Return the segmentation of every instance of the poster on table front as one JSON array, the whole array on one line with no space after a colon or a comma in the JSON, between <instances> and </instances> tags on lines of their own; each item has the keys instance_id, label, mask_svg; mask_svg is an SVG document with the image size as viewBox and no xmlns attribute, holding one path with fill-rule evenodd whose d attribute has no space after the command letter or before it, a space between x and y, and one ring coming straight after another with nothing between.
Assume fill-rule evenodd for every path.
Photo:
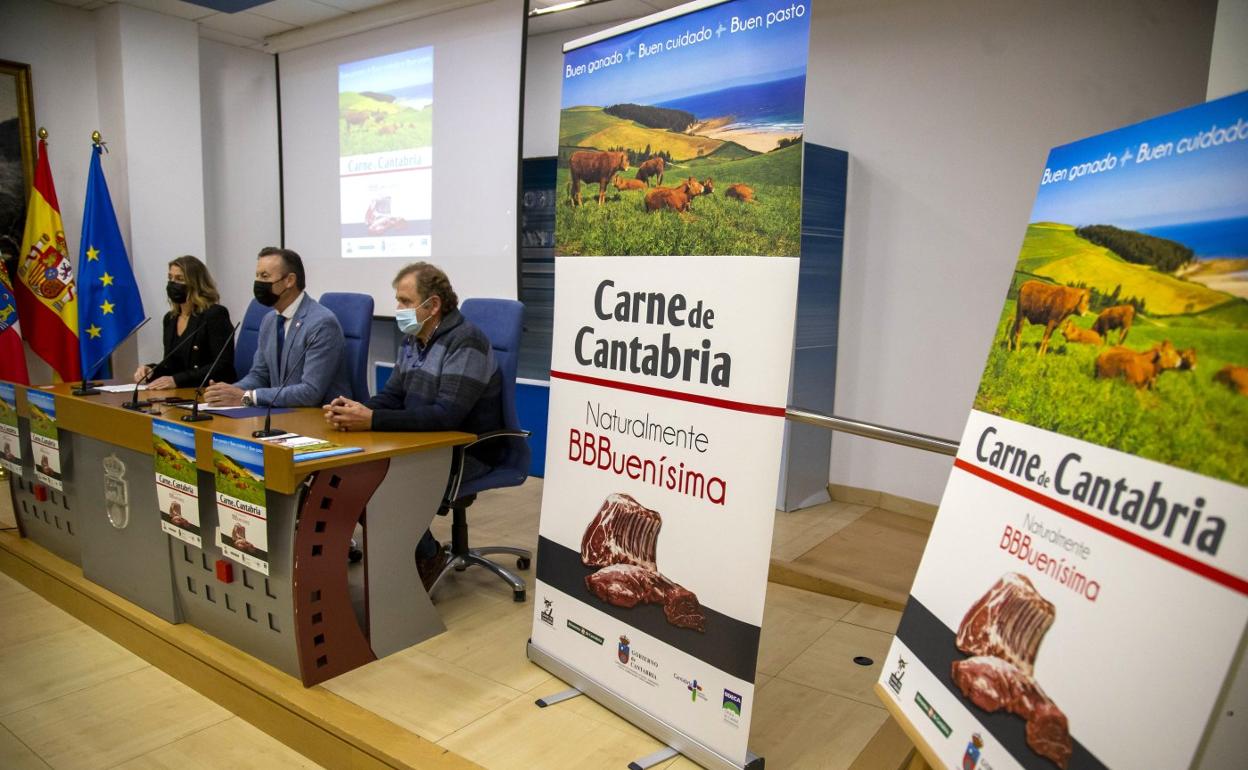
<instances>
[{"instance_id":1,"label":"poster on table front","mask_svg":"<svg viewBox=\"0 0 1248 770\"><path fill-rule=\"evenodd\" d=\"M1248 94L1239 94L1057 148L1048 160L960 449L880 683L947 767L994 768L1190 767L1196 755L1248 622Z\"/></svg>"},{"instance_id":2,"label":"poster on table front","mask_svg":"<svg viewBox=\"0 0 1248 770\"><path fill-rule=\"evenodd\" d=\"M799 255L802 116L809 16L803 4L738 0L716 5L698 4L689 12L577 47L565 53L557 192L555 306L546 474L540 532L532 645L737 766L746 762L792 351Z\"/></svg>"},{"instance_id":3,"label":"poster on table front","mask_svg":"<svg viewBox=\"0 0 1248 770\"><path fill-rule=\"evenodd\" d=\"M0 464L13 473L20 476L22 472L21 455L21 446L18 417L16 406L16 394L14 385L9 383L0 383Z\"/></svg>"},{"instance_id":4,"label":"poster on table front","mask_svg":"<svg viewBox=\"0 0 1248 770\"><path fill-rule=\"evenodd\" d=\"M269 575L266 490L264 480L263 446L255 442L214 434L212 441L212 451L218 520L215 543L228 558L265 575Z\"/></svg>"},{"instance_id":5,"label":"poster on table front","mask_svg":"<svg viewBox=\"0 0 1248 770\"><path fill-rule=\"evenodd\" d=\"M197 547L202 547L202 535L200 524L198 486L198 474L196 463L195 433L192 428L160 420L153 420L154 467L161 529L167 534Z\"/></svg>"},{"instance_id":6,"label":"poster on table front","mask_svg":"<svg viewBox=\"0 0 1248 770\"><path fill-rule=\"evenodd\" d=\"M27 391L27 401L30 413L31 444L35 475L40 482L59 491L63 491L62 468L60 453L59 431L56 424L56 411L54 398L52 394L31 389Z\"/></svg>"}]
</instances>

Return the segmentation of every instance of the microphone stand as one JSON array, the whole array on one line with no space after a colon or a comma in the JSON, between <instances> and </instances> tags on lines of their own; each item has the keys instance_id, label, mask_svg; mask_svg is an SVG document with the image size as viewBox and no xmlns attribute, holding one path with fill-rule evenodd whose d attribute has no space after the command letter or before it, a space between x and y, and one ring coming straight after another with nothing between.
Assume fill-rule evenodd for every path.
<instances>
[{"instance_id":1,"label":"microphone stand","mask_svg":"<svg viewBox=\"0 0 1248 770\"><path fill-rule=\"evenodd\" d=\"M90 381L85 370L79 386L72 391L72 395L81 396L99 395L103 392L95 387L103 383ZM133 335L149 321L151 317L146 317L127 334L118 344ZM134 400L137 401L137 386ZM96 362L98 367L100 362Z\"/></svg>"},{"instance_id":2,"label":"microphone stand","mask_svg":"<svg viewBox=\"0 0 1248 770\"><path fill-rule=\"evenodd\" d=\"M284 434L288 431L273 429L271 426L271 418L272 410L279 396L291 379L291 375L296 367L292 366L287 372L277 392L275 393L268 406L266 412L264 428L252 432L252 437L257 438L267 438ZM298 363L301 363L306 356L308 350L314 345L315 338L305 346Z\"/></svg>"},{"instance_id":3,"label":"microphone stand","mask_svg":"<svg viewBox=\"0 0 1248 770\"><path fill-rule=\"evenodd\" d=\"M181 415L180 420L184 422L196 422L212 420L213 416L209 414L201 414L199 410L199 403L202 396L203 389L225 350L229 345L242 322L240 321L235 324L230 336L221 347L201 382L196 388L190 415Z\"/></svg>"},{"instance_id":4,"label":"microphone stand","mask_svg":"<svg viewBox=\"0 0 1248 770\"><path fill-rule=\"evenodd\" d=\"M163 357L161 361L154 366L150 372L136 383L132 392L132 396L129 402L122 404L123 408L135 411L143 411L143 409L151 405L151 402L147 400L140 402L138 397L139 387L149 381L154 373L176 353L193 335L189 333L189 328L181 340Z\"/></svg>"}]
</instances>

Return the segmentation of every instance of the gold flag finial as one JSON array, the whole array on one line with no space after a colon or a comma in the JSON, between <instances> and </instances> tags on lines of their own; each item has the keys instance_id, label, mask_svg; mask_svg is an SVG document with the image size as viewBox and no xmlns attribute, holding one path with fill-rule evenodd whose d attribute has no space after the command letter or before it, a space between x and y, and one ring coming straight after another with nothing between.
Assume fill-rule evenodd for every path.
<instances>
[{"instance_id":1,"label":"gold flag finial","mask_svg":"<svg viewBox=\"0 0 1248 770\"><path fill-rule=\"evenodd\" d=\"M102 145L102 137L101 133L97 130L92 132L91 138L94 145Z\"/></svg>"},{"instance_id":2,"label":"gold flag finial","mask_svg":"<svg viewBox=\"0 0 1248 770\"><path fill-rule=\"evenodd\" d=\"M37 132L39 139L47 141L46 140L48 136L48 130L44 127L40 127Z\"/></svg>"}]
</instances>

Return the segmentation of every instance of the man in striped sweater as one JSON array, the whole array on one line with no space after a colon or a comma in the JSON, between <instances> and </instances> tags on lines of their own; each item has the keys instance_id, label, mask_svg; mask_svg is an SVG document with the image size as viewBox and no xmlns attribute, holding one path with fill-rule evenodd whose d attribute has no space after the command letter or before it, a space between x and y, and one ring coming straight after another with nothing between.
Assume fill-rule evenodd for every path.
<instances>
[{"instance_id":1,"label":"man in striped sweater","mask_svg":"<svg viewBox=\"0 0 1248 770\"><path fill-rule=\"evenodd\" d=\"M325 407L325 419L338 430L421 431L458 430L478 434L502 428L501 376L486 335L459 313L457 296L444 272L430 263L416 262L401 269L393 282L397 305L396 322L405 336L394 372L381 392L362 403L339 397ZM446 562L446 552L428 530L416 548L417 567L427 590ZM487 441L470 448L465 456L463 480L471 480L484 474L501 459L504 448L500 441Z\"/></svg>"}]
</instances>

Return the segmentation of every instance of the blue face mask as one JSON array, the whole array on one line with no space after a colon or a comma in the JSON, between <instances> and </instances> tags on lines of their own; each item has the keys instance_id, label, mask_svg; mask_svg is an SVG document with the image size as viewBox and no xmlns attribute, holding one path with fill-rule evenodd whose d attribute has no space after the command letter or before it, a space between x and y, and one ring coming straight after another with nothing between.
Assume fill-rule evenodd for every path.
<instances>
[{"instance_id":1,"label":"blue face mask","mask_svg":"<svg viewBox=\"0 0 1248 770\"><path fill-rule=\"evenodd\" d=\"M421 307L428 303L432 298L431 296L415 308L406 308L397 310L395 316L395 320L400 332L406 335L415 335L419 334L424 324L429 319L417 320L416 315L416 311Z\"/></svg>"}]
</instances>

